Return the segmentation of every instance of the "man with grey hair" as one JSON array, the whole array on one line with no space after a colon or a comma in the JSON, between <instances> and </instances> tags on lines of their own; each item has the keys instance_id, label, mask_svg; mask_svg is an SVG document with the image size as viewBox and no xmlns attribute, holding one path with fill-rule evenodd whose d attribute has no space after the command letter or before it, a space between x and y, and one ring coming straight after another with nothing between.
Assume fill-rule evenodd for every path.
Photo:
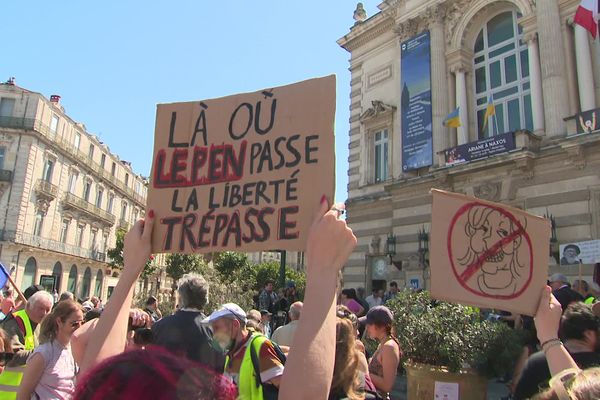
<instances>
[{"instance_id":1,"label":"man with grey hair","mask_svg":"<svg viewBox=\"0 0 600 400\"><path fill-rule=\"evenodd\" d=\"M10 341L10 345L14 354L12 360L8 362L4 371L0 376L0 398L15 398L18 387L22 378L27 360L34 350L38 343L37 337L34 333L37 327L51 310L54 298L51 294L45 291L38 291L30 296L24 309L16 311L10 314L10 318L5 319L0 326L6 333Z\"/></svg>"},{"instance_id":2,"label":"man with grey hair","mask_svg":"<svg viewBox=\"0 0 600 400\"><path fill-rule=\"evenodd\" d=\"M288 313L290 320L288 324L280 327L276 329L272 336L271 340L281 346L290 347L292 343L297 327L300 316L302 311L303 303L299 301L292 304Z\"/></svg>"},{"instance_id":3,"label":"man with grey hair","mask_svg":"<svg viewBox=\"0 0 600 400\"><path fill-rule=\"evenodd\" d=\"M558 300L561 305L563 312L567 309L568 305L574 302L578 302L584 300L582 296L578 293L572 289L566 276L560 273L556 273L551 275L548 281L549 285L553 290L552 295Z\"/></svg>"},{"instance_id":4,"label":"man with grey hair","mask_svg":"<svg viewBox=\"0 0 600 400\"><path fill-rule=\"evenodd\" d=\"M200 274L189 273L183 276L178 282L177 287L180 309L172 315L163 318L152 326L155 344L164 348L175 354L186 357L191 360L198 362L213 369L222 374L224 366L224 356L211 346L212 332L207 324L201 323L206 317L202 311L208 302L209 284Z\"/></svg>"}]
</instances>

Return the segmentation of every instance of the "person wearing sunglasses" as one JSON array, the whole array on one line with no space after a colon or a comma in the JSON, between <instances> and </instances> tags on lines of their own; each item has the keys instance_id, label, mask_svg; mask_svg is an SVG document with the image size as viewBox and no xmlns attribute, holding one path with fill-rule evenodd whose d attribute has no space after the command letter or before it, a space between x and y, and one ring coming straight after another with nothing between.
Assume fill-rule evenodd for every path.
<instances>
[{"instance_id":1,"label":"person wearing sunglasses","mask_svg":"<svg viewBox=\"0 0 600 400\"><path fill-rule=\"evenodd\" d=\"M66 300L59 303L56 307L42 322L40 330L40 344L29 358L17 396L18 400L28 400L32 398L43 399L69 399L73 396L75 389L75 379L78 369L72 354L70 343L72 335L84 323L82 306L71 300Z\"/></svg>"}]
</instances>

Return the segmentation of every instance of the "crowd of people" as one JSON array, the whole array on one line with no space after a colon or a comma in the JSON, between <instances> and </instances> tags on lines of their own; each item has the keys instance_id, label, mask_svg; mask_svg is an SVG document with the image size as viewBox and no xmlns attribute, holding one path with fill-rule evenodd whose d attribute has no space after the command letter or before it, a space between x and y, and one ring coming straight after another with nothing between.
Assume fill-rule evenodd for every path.
<instances>
[{"instance_id":1,"label":"crowd of people","mask_svg":"<svg viewBox=\"0 0 600 400\"><path fill-rule=\"evenodd\" d=\"M235 303L222 304L209 315L204 314L211 297L209 283L199 274L185 274L177 283L177 310L163 317L156 297L149 297L142 309L132 308L133 288L150 254L154 215L150 210L145 220L138 221L125 237L123 273L106 306L97 297L78 302L70 292L57 297L36 286L29 288L15 302L12 291L7 290L1 303L0 344L4 350L0 359L0 399L302 399L388 399L402 360L402 347L394 333L394 315L386 305L398 294L398 285L392 281L387 292L377 287L366 298L364 288L341 290L340 271L356 244L356 238L340 216L343 205L331 206L322 198L320 211L312 223L307 244L307 279L303 302L299 300L294 282L288 282L278 296L274 291L274 282L268 281L256 298L255 309L245 310ZM600 396L600 356L600 308L593 285L581 280L570 285L565 277L559 274L552 276L543 292L535 320L506 313L501 317L517 329L527 326L535 332L513 374L512 395L515 399L536 397L542 399L596 399ZM367 352L363 338L375 340L376 348Z\"/></svg>"}]
</instances>

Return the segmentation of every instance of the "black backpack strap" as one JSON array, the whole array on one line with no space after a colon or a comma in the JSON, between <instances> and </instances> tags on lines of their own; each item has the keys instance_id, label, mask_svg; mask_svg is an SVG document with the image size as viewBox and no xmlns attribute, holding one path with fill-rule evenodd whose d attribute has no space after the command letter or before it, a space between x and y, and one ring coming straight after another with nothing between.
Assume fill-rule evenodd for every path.
<instances>
[{"instance_id":1,"label":"black backpack strap","mask_svg":"<svg viewBox=\"0 0 600 400\"><path fill-rule=\"evenodd\" d=\"M260 336L256 335L258 336L253 337L250 342L249 344L250 348L250 354L253 367L255 374L256 383L256 387L259 387L262 383L261 379L260 378L259 359L258 355L253 344L255 339Z\"/></svg>"},{"instance_id":2,"label":"black backpack strap","mask_svg":"<svg viewBox=\"0 0 600 400\"><path fill-rule=\"evenodd\" d=\"M256 382L256 386L259 387L262 383L260 378L259 357L253 344L254 340L258 338L263 336L261 335L255 335L251 340L249 344L250 348L250 354L253 367L255 374ZM286 361L286 357L281 348L275 342L271 342L277 356L279 360L284 365ZM269 338L264 338L267 340Z\"/></svg>"}]
</instances>

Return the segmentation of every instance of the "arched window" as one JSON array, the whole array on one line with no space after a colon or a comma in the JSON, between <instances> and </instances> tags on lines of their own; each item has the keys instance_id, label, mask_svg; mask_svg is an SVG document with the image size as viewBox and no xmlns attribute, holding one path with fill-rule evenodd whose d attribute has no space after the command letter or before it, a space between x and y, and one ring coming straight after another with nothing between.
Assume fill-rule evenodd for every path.
<instances>
[{"instance_id":1,"label":"arched window","mask_svg":"<svg viewBox=\"0 0 600 400\"><path fill-rule=\"evenodd\" d=\"M508 11L497 15L487 22L477 37L474 48L475 94L478 134L481 138L522 129L533 131L527 44L522 40L522 29L517 23L517 18L521 16L515 11ZM494 103L496 115L488 119L484 130L485 115L490 97Z\"/></svg>"},{"instance_id":2,"label":"arched window","mask_svg":"<svg viewBox=\"0 0 600 400\"><path fill-rule=\"evenodd\" d=\"M83 299L89 297L90 297L91 279L91 271L90 267L87 267L84 273L83 279L82 281L80 297Z\"/></svg>"},{"instance_id":3,"label":"arched window","mask_svg":"<svg viewBox=\"0 0 600 400\"><path fill-rule=\"evenodd\" d=\"M76 296L77 291L78 279L78 272L77 267L76 265L72 265L72 266L69 273L68 279L67 290L72 293Z\"/></svg>"},{"instance_id":4,"label":"arched window","mask_svg":"<svg viewBox=\"0 0 600 400\"><path fill-rule=\"evenodd\" d=\"M99 297L100 298L102 297L103 277L103 273L101 269L99 269L96 276L95 288L94 295Z\"/></svg>"},{"instance_id":5,"label":"arched window","mask_svg":"<svg viewBox=\"0 0 600 400\"><path fill-rule=\"evenodd\" d=\"M34 284L37 272L37 260L33 257L29 257L25 265L24 275L23 278L21 288L23 291L30 286Z\"/></svg>"},{"instance_id":6,"label":"arched window","mask_svg":"<svg viewBox=\"0 0 600 400\"><path fill-rule=\"evenodd\" d=\"M55 278L55 287L54 289L58 292L60 292L61 288L62 267L62 265L60 262L56 262L53 268L53 270L52 274Z\"/></svg>"}]
</instances>

